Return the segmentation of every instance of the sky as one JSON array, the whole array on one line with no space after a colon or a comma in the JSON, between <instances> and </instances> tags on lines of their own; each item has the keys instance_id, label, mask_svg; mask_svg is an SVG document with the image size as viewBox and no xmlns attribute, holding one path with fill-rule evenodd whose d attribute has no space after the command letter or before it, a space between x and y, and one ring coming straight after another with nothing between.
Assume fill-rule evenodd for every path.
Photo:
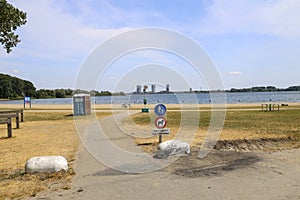
<instances>
[{"instance_id":1,"label":"sky","mask_svg":"<svg viewBox=\"0 0 300 200\"><path fill-rule=\"evenodd\" d=\"M300 72L300 1L295 0L162 0L63 0L7 0L13 5L26 12L28 22L17 30L21 41L15 49L8 55L4 49L0 47L0 73L6 73L33 82L37 89L74 88L82 67L93 51L106 41L126 32L141 28L159 28L175 31L195 41L207 54L214 64L223 83L224 89L260 86L275 86L281 88L300 84L299 76ZM206 77L189 63L170 52L153 49L142 49L138 51L130 52L114 61L96 81L97 84L90 89L131 92L135 90L136 85L153 84L163 85L170 84L171 90L208 89ZM103 59L103 55L99 55L99 60Z\"/></svg>"}]
</instances>

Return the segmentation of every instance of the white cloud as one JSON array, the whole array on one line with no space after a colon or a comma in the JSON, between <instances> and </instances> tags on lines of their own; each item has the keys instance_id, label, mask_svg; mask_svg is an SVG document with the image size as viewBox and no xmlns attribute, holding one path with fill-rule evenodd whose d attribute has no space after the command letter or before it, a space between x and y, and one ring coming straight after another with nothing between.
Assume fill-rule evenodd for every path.
<instances>
[{"instance_id":1,"label":"white cloud","mask_svg":"<svg viewBox=\"0 0 300 200\"><path fill-rule=\"evenodd\" d=\"M174 55L170 54L170 53L163 50L155 49L141 49L143 50L139 50L135 51L128 55L129 56L133 59L140 59L144 61L142 62L157 63L168 65L174 64Z\"/></svg>"},{"instance_id":2,"label":"white cloud","mask_svg":"<svg viewBox=\"0 0 300 200\"><path fill-rule=\"evenodd\" d=\"M19 49L20 56L30 56L42 59L72 61L85 58L89 52L106 39L113 35L130 29L129 27L113 28L103 28L93 27L92 22L97 22L98 18L95 12L95 16L90 16L89 19L94 18L89 24L80 17L87 14L83 13L78 14L71 12L65 12L64 7L66 2L56 3L55 1L45 0L41 1L29 0L25 2L12 2L16 6L27 13L27 24L19 29L20 35L22 42L18 45L21 47L25 47ZM80 3L80 8L86 12L93 9Z\"/></svg>"},{"instance_id":3,"label":"white cloud","mask_svg":"<svg viewBox=\"0 0 300 200\"><path fill-rule=\"evenodd\" d=\"M20 44L28 48L22 52L24 56L32 55L41 58L43 57L57 59L75 58L79 55L84 56L103 41L115 34L132 29L131 27L138 26L150 26L153 20L158 25L166 24L168 28L172 28L175 22L168 20L166 16L160 11L132 9L128 12L125 8L118 7L106 1L91 1L85 2L76 0L71 3L61 0L59 4L55 1L47 0L39 1L33 0L21 1L11 0L13 4L28 13L28 21L26 25L20 28L22 43ZM234 0L230 1L220 0L213 0L211 4L207 5L206 14L197 20L196 15L194 21L189 21L188 25L196 32L207 35L230 33L250 33L267 34L279 36L300 36L300 1L296 0L268 0L264 1L258 0Z\"/></svg>"},{"instance_id":4,"label":"white cloud","mask_svg":"<svg viewBox=\"0 0 300 200\"><path fill-rule=\"evenodd\" d=\"M261 22L262 26L262 30L267 32L268 33L277 35L282 36L300 36L300 11L299 13L300 7L300 2L297 0L279 0L275 1L268 1L264 6L259 13L260 18L257 19L257 22Z\"/></svg>"},{"instance_id":5,"label":"white cloud","mask_svg":"<svg viewBox=\"0 0 300 200\"><path fill-rule=\"evenodd\" d=\"M150 2L139 1L135 3L119 1L105 1L89 0L85 1L79 0L45 0L41 1L31 0L21 1L9 0L14 5L28 13L28 23L18 29L22 42L8 55L0 51L0 70L11 73L13 69L20 69L20 74L33 80L40 80L46 82L59 79L56 72L60 72L62 78L61 83L65 82L67 78L71 82L70 74L75 74L75 71L92 50L107 39L120 32L131 30L135 27L163 27L186 33L191 33L187 37L201 39L200 43L207 43L212 55L221 58L218 62L227 78L237 80L250 76L249 70L255 71L259 69L266 70L264 66L270 66L280 68L290 68L299 66L300 22L300 0L209 0L204 9L200 7L198 12L177 13L176 17L171 10L175 7L184 9L187 3L177 3L173 5L154 1ZM174 64L172 59L162 53L137 52L132 55L145 60L155 60L173 66L180 71L189 72L178 63ZM249 79L256 82L257 78L255 73ZM289 79L298 73L284 75ZM139 39L148 39L143 36L139 35ZM232 70L227 66L237 66ZM285 70L287 74L294 70ZM131 43L129 39L123 43ZM240 74L245 72L245 77ZM233 79L230 75L236 75Z\"/></svg>"},{"instance_id":6,"label":"white cloud","mask_svg":"<svg viewBox=\"0 0 300 200\"><path fill-rule=\"evenodd\" d=\"M12 72L14 74L19 74L19 70L17 69L13 69Z\"/></svg>"},{"instance_id":7,"label":"white cloud","mask_svg":"<svg viewBox=\"0 0 300 200\"><path fill-rule=\"evenodd\" d=\"M267 0L263 1L259 0L233 0L229 1L225 0L214 0L207 8L205 17L200 19L199 30L202 34L208 35L213 34L236 33L251 33L271 35L286 37L300 36L300 1L296 0Z\"/></svg>"},{"instance_id":8,"label":"white cloud","mask_svg":"<svg viewBox=\"0 0 300 200\"><path fill-rule=\"evenodd\" d=\"M241 75L241 72L237 71L232 71L234 72L230 72L227 74L232 75Z\"/></svg>"}]
</instances>

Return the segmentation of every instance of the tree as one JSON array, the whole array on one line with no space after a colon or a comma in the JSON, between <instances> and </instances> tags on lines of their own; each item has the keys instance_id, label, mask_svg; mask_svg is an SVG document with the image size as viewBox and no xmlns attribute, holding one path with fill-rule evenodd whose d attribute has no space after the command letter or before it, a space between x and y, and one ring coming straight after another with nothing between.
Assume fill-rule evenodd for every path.
<instances>
[{"instance_id":1,"label":"tree","mask_svg":"<svg viewBox=\"0 0 300 200\"><path fill-rule=\"evenodd\" d=\"M55 89L55 97L58 98L65 98L65 90L63 89Z\"/></svg>"},{"instance_id":2,"label":"tree","mask_svg":"<svg viewBox=\"0 0 300 200\"><path fill-rule=\"evenodd\" d=\"M6 98L4 99L10 98L13 92L12 90L10 76L5 76L0 79L0 98Z\"/></svg>"},{"instance_id":3,"label":"tree","mask_svg":"<svg viewBox=\"0 0 300 200\"><path fill-rule=\"evenodd\" d=\"M44 89L39 89L41 90L37 90L35 93L34 97L38 99L41 98L49 98L49 97L46 90Z\"/></svg>"},{"instance_id":4,"label":"tree","mask_svg":"<svg viewBox=\"0 0 300 200\"><path fill-rule=\"evenodd\" d=\"M34 96L35 92L36 92L36 88L34 87L33 83L32 83L29 81L23 80L23 92L25 96L30 96L28 97Z\"/></svg>"},{"instance_id":5,"label":"tree","mask_svg":"<svg viewBox=\"0 0 300 200\"><path fill-rule=\"evenodd\" d=\"M24 81L18 78L14 77L12 77L11 84L12 82L11 86L12 84L12 89L13 93L11 97L14 98L22 97L24 96L23 89L24 85Z\"/></svg>"},{"instance_id":6,"label":"tree","mask_svg":"<svg viewBox=\"0 0 300 200\"><path fill-rule=\"evenodd\" d=\"M65 91L65 95L68 96L72 96L73 94L73 90L71 89L66 89Z\"/></svg>"},{"instance_id":7,"label":"tree","mask_svg":"<svg viewBox=\"0 0 300 200\"><path fill-rule=\"evenodd\" d=\"M3 46L6 50L7 53L10 53L12 47L16 47L19 42L22 41L17 37L19 37L15 32L17 28L26 23L26 13L22 11L10 4L5 0L0 0L0 41Z\"/></svg>"}]
</instances>

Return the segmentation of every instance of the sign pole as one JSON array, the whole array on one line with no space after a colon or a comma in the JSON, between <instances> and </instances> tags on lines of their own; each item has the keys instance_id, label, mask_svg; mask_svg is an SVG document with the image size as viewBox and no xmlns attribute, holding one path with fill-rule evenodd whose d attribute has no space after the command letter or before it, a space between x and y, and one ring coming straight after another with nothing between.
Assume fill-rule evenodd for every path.
<instances>
[{"instance_id":1,"label":"sign pole","mask_svg":"<svg viewBox=\"0 0 300 200\"><path fill-rule=\"evenodd\" d=\"M159 143L162 143L162 134L159 134Z\"/></svg>"},{"instance_id":2,"label":"sign pole","mask_svg":"<svg viewBox=\"0 0 300 200\"><path fill-rule=\"evenodd\" d=\"M162 135L165 134L169 134L170 130L168 129L164 129L167 123L166 119L163 117L166 113L167 109L165 105L163 104L157 104L154 109L155 114L158 116L155 121L155 124L157 128L155 131L154 129L152 134L158 134L159 138L159 143L162 143Z\"/></svg>"}]
</instances>

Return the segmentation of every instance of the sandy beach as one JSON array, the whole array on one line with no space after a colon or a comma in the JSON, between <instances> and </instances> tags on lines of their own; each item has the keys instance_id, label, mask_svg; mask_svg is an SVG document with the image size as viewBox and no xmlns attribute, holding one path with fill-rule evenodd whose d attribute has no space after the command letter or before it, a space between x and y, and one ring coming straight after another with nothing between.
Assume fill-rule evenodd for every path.
<instances>
[{"instance_id":1,"label":"sandy beach","mask_svg":"<svg viewBox=\"0 0 300 200\"><path fill-rule=\"evenodd\" d=\"M70 105L64 104L32 104L32 108L30 109L27 104L26 109L27 110L39 110L37 109L46 110L71 110L73 109L73 105L69 104ZM247 103L243 104L243 103L236 104L214 105L216 107L220 107L218 106L225 107L226 109L237 108L254 108L261 109L261 105L266 103L267 102L262 102L260 103ZM212 107L212 104L166 104L167 109L177 109L182 108L180 109L191 108L208 108ZM106 109L126 109L121 105L123 104L93 104L91 108L97 110ZM0 109L22 109L24 108L23 104L4 104L0 102ZM130 108L135 109L140 109L145 107L143 104L130 104ZM296 102L291 103L287 102L288 103L283 103L289 105L283 108L296 107L300 107L300 103L294 103ZM156 104L147 104L146 107L151 109L153 109ZM281 105L281 103L271 102L273 104L277 104Z\"/></svg>"}]
</instances>

